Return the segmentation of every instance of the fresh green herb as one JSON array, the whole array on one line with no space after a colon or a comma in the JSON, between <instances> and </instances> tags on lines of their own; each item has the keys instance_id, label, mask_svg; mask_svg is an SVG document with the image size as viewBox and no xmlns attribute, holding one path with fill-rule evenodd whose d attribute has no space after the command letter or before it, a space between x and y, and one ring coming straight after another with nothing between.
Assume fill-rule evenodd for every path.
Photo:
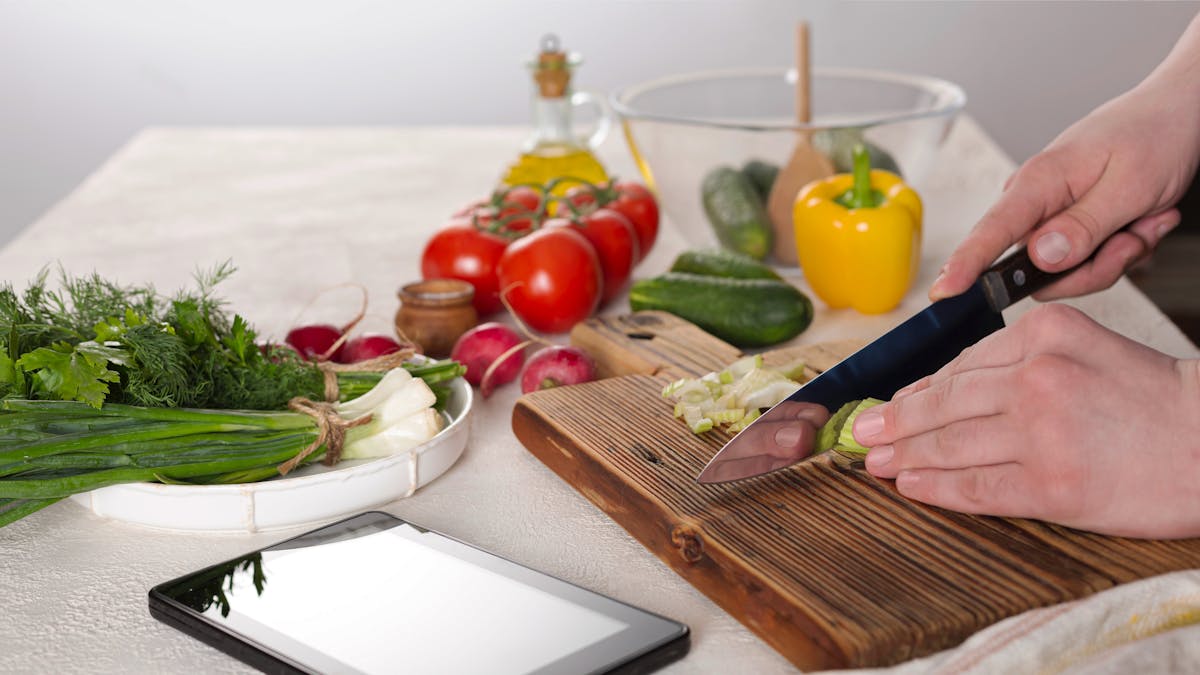
<instances>
[{"instance_id":1,"label":"fresh green herb","mask_svg":"<svg viewBox=\"0 0 1200 675\"><path fill-rule=\"evenodd\" d=\"M9 285L0 286L0 526L16 521L68 495L118 483L141 482L216 484L264 480L322 458L370 458L405 450L438 434L451 380L462 375L466 368L453 361L408 362L387 372L337 371L341 403L331 405L311 403L323 399L325 372L288 349L259 346L256 333L244 317L227 314L213 288L234 271L226 263L197 276L197 289L165 299L148 286L122 286L95 276L73 277L61 272L57 291L50 289L44 272L20 294ZM344 444L330 446L330 426L342 427ZM295 398L310 399L302 412L282 411Z\"/></svg>"},{"instance_id":2,"label":"fresh green herb","mask_svg":"<svg viewBox=\"0 0 1200 675\"><path fill-rule=\"evenodd\" d=\"M95 275L74 278L61 271L58 290L50 289L45 271L20 294L9 285L0 287L0 397L81 401L98 408L105 401L144 406L256 409L282 409L293 396L320 398L324 390L324 374L290 350L261 346L252 325L240 315L229 316L214 288L235 271L228 262L196 276L196 288L165 299L150 286L123 286ZM345 383L343 398L356 396L379 380L379 373L340 373L339 384Z\"/></svg>"},{"instance_id":3,"label":"fresh green herb","mask_svg":"<svg viewBox=\"0 0 1200 675\"><path fill-rule=\"evenodd\" d=\"M332 448L325 430L330 423L343 426L344 444L336 449L344 459L369 459L407 450L435 436L446 420L432 408L437 397L424 380L399 367L387 372L375 387L362 396L331 406L324 421L302 412L145 407L106 403L97 409L86 402L13 399L0 399L0 438L21 430L27 437L0 444L0 527L69 495L121 483L144 482L216 484L263 480L326 457Z\"/></svg>"}]
</instances>

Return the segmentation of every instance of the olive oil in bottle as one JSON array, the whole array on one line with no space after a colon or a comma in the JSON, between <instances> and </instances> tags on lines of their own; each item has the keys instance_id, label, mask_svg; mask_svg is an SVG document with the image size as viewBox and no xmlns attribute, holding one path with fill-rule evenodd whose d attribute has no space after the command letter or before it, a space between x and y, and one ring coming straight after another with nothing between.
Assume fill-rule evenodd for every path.
<instances>
[{"instance_id":1,"label":"olive oil in bottle","mask_svg":"<svg viewBox=\"0 0 1200 675\"><path fill-rule=\"evenodd\" d=\"M609 175L590 149L602 141L609 128L608 114L595 97L584 92L571 92L570 81L573 70L580 62L577 55L564 53L556 36L548 35L542 39L541 50L534 62L530 64L535 84L532 111L534 131L525 144L517 161L508 168L502 180L505 185L530 183L543 185L555 180L563 179L553 192L560 195L576 183L570 178L597 184L607 182ZM600 109L600 117L590 138L585 140L575 137L572 121L573 107L593 101Z\"/></svg>"}]
</instances>

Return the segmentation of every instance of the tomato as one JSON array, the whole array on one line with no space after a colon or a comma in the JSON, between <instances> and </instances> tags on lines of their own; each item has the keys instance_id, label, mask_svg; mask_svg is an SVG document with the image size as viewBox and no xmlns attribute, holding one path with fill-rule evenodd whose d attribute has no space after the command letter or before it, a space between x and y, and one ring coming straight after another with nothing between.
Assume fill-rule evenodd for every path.
<instances>
[{"instance_id":1,"label":"tomato","mask_svg":"<svg viewBox=\"0 0 1200 675\"><path fill-rule=\"evenodd\" d=\"M457 219L435 234L426 244L421 257L421 271L424 278L455 278L471 283L475 290L473 302L477 312L482 316L498 311L502 306L499 296L499 283L497 275L497 267L501 257L508 246L508 241L500 236L478 228L470 220Z\"/></svg>"},{"instance_id":2,"label":"tomato","mask_svg":"<svg viewBox=\"0 0 1200 675\"><path fill-rule=\"evenodd\" d=\"M658 205L652 193L643 185L629 181L617 181L613 187L617 194L616 199L604 205L624 215L630 222L637 234L640 248L640 260L648 254L656 240L660 223L660 217Z\"/></svg>"},{"instance_id":3,"label":"tomato","mask_svg":"<svg viewBox=\"0 0 1200 675\"><path fill-rule=\"evenodd\" d=\"M518 185L498 194L501 207L517 208L527 212L537 212L541 207L543 195L541 191L530 186Z\"/></svg>"},{"instance_id":4,"label":"tomato","mask_svg":"<svg viewBox=\"0 0 1200 675\"><path fill-rule=\"evenodd\" d=\"M596 208L597 200L597 192L603 197L605 193L606 186L578 185L570 188L564 195L567 200L576 207L579 213L586 213Z\"/></svg>"},{"instance_id":5,"label":"tomato","mask_svg":"<svg viewBox=\"0 0 1200 675\"><path fill-rule=\"evenodd\" d=\"M517 236L530 232L540 220L543 193L532 186L516 186L494 192L489 200L480 200L470 203L454 213L454 217L472 219L475 225L482 228L489 228L495 220L501 221L499 228L504 232Z\"/></svg>"},{"instance_id":6,"label":"tomato","mask_svg":"<svg viewBox=\"0 0 1200 675\"><path fill-rule=\"evenodd\" d=\"M603 286L600 263L595 250L583 235L572 227L550 227L538 230L510 244L500 259L498 267L499 284L509 304L520 319L536 330L549 333L564 332L593 313L598 304Z\"/></svg>"},{"instance_id":7,"label":"tomato","mask_svg":"<svg viewBox=\"0 0 1200 675\"><path fill-rule=\"evenodd\" d=\"M605 304L623 291L632 274L633 268L640 256L638 237L631 223L621 213L605 208L600 208L579 217L577 223L564 219L553 219L546 222L544 227L573 226L593 245L599 260L603 281L601 304Z\"/></svg>"},{"instance_id":8,"label":"tomato","mask_svg":"<svg viewBox=\"0 0 1200 675\"><path fill-rule=\"evenodd\" d=\"M652 194L644 185L630 181L617 181L609 185L593 186L577 186L570 189L565 196L582 213L587 213L597 207L607 208L616 211L627 218L637 234L639 243L639 256L635 263L640 262L649 252L657 237L660 221L658 205Z\"/></svg>"}]
</instances>

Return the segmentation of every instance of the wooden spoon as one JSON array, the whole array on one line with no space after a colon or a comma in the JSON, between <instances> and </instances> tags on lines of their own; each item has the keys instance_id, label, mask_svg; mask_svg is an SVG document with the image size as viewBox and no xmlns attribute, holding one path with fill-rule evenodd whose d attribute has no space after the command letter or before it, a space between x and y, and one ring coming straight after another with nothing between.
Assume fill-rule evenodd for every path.
<instances>
[{"instance_id":1,"label":"wooden spoon","mask_svg":"<svg viewBox=\"0 0 1200 675\"><path fill-rule=\"evenodd\" d=\"M774 233L773 257L780 263L794 265L798 264L793 225L793 206L796 195L803 186L812 181L832 175L835 171L831 161L811 145L811 131L801 130L797 142L787 163L779 173L768 196L767 211ZM797 27L796 56L797 73L796 88L796 105L797 121L803 125L808 124L811 118L810 97L810 79L809 34L807 22L800 22Z\"/></svg>"}]
</instances>

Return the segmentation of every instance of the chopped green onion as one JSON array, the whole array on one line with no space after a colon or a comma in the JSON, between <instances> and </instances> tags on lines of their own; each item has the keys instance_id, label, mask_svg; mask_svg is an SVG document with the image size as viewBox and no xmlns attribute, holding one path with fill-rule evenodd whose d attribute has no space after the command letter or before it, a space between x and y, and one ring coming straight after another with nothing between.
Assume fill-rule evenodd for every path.
<instances>
[{"instance_id":1,"label":"chopped green onion","mask_svg":"<svg viewBox=\"0 0 1200 675\"><path fill-rule=\"evenodd\" d=\"M675 401L673 412L675 417L682 418L691 430L697 434L720 428L729 433L735 433L746 427L761 414L761 410L771 407L798 389L801 383L790 378L778 369L765 368L762 355L754 355L738 359L723 370L708 373L698 378L684 378L671 382L662 389L662 396ZM793 363L786 366L789 373L804 372L804 364Z\"/></svg>"}]
</instances>

